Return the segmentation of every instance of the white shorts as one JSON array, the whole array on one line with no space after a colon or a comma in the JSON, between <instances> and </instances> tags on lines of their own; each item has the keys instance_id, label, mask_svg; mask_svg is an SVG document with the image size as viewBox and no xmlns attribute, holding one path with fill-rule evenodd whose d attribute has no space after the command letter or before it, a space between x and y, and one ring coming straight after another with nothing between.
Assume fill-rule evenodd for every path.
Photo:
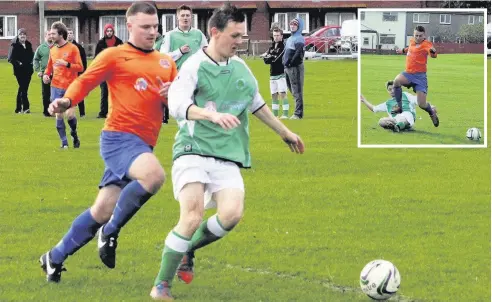
<instances>
[{"instance_id":1,"label":"white shorts","mask_svg":"<svg viewBox=\"0 0 492 302\"><path fill-rule=\"evenodd\" d=\"M287 91L287 87L286 78L285 77L275 80L270 80L270 86L271 94L280 93L286 93Z\"/></svg>"},{"instance_id":2,"label":"white shorts","mask_svg":"<svg viewBox=\"0 0 492 302\"><path fill-rule=\"evenodd\" d=\"M395 118L397 122L408 122L410 127L414 127L413 126L415 122L413 114L410 112L406 111L396 115Z\"/></svg>"},{"instance_id":3,"label":"white shorts","mask_svg":"<svg viewBox=\"0 0 492 302\"><path fill-rule=\"evenodd\" d=\"M235 188L244 191L244 182L238 166L234 163L217 159L210 157L206 157L195 155L183 155L176 159L173 164L172 171L172 177L174 198L179 201L178 197L180 192L186 184L197 182L205 184L205 194L204 203L206 209L216 207L216 202L211 198L214 193L224 189Z\"/></svg>"}]
</instances>

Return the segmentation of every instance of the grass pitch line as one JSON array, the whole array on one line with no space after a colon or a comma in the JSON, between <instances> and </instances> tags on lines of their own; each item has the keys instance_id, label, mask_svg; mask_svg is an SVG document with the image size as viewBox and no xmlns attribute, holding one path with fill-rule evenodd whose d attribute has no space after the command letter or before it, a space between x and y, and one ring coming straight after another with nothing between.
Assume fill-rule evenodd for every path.
<instances>
[{"instance_id":1,"label":"grass pitch line","mask_svg":"<svg viewBox=\"0 0 492 302\"><path fill-rule=\"evenodd\" d=\"M335 292L342 293L348 292L353 293L362 293L360 288L356 288L334 284L334 283L327 280L314 280L302 277L298 275L276 272L247 267L237 266L229 264L223 264L227 269L234 270L238 270L244 272L263 275L269 275L287 279L301 280L307 282L318 284ZM418 300L398 294L386 301L412 302L423 302L423 300ZM199 260L210 265L216 265L218 264L207 259L202 259Z\"/></svg>"}]
</instances>

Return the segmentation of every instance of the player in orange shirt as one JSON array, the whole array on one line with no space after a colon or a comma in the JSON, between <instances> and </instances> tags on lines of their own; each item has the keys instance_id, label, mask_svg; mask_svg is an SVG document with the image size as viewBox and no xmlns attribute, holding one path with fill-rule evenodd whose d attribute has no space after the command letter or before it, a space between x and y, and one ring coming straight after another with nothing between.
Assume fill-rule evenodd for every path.
<instances>
[{"instance_id":1,"label":"player in orange shirt","mask_svg":"<svg viewBox=\"0 0 492 302\"><path fill-rule=\"evenodd\" d=\"M429 55L433 58L437 58L437 52L430 41L426 40L425 28L422 26L417 26L414 31L414 36L410 41L409 47L405 48L402 52L406 54L406 70L398 75L394 80L394 88L395 96L399 109L395 113L401 113L402 91L401 86L404 86L408 88L412 87L417 94L417 100L420 108L428 112L431 119L435 127L439 127L439 121L436 108L426 101L428 85L427 82L427 58Z\"/></svg>"},{"instance_id":2,"label":"player in orange shirt","mask_svg":"<svg viewBox=\"0 0 492 302\"><path fill-rule=\"evenodd\" d=\"M78 73L83 71L83 66L79 50L75 45L67 41L67 37L68 33L67 28L62 22L54 22L50 32L52 39L56 46L50 49L50 55L46 69L44 73L43 80L45 84L51 83L51 100L62 97L68 87L77 77ZM67 121L71 129L71 135L73 139L73 144L74 148L80 148L80 141L77 134L77 121L74 109L66 110ZM61 148L67 149L68 145L63 114L56 114L56 127L62 143Z\"/></svg>"},{"instance_id":3,"label":"player in orange shirt","mask_svg":"<svg viewBox=\"0 0 492 302\"><path fill-rule=\"evenodd\" d=\"M155 6L144 2L135 2L127 11L126 16L129 35L128 43L108 49L99 54L86 71L70 85L63 98L56 99L50 104L49 111L59 113L73 107L104 80L109 84L109 112L100 139L101 144L100 152L105 164L105 171L99 186L100 190L93 206L85 211L75 219L71 227L58 244L40 258L41 266L46 273L47 281L60 282L64 260L90 241L99 229L98 241L99 255L104 264L110 268L115 268L115 253L119 231L154 194L156 194L165 181L165 172L153 151L162 124L163 106L166 102L167 91L177 72L176 66L172 58L153 49L159 22Z\"/></svg>"}]
</instances>

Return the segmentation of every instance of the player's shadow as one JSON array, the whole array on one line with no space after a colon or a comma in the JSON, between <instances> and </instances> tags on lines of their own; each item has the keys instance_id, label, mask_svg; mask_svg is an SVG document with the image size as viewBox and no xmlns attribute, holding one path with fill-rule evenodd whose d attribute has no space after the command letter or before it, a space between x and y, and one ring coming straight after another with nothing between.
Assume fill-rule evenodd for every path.
<instances>
[{"instance_id":1,"label":"player's shadow","mask_svg":"<svg viewBox=\"0 0 492 302\"><path fill-rule=\"evenodd\" d=\"M421 130L414 130L412 131L408 131L408 133L413 133L420 136L426 136L438 139L447 139L451 140L456 144L465 144L470 141L466 138L467 137L449 134L444 134L436 132L432 132ZM481 144L483 142L476 142ZM445 144L449 144L451 143L447 143Z\"/></svg>"}]
</instances>

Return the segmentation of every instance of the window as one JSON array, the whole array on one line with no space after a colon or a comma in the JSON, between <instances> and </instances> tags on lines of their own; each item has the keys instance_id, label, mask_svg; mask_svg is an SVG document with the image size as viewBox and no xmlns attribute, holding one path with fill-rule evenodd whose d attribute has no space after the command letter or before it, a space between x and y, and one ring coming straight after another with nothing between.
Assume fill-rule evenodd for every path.
<instances>
[{"instance_id":1,"label":"window","mask_svg":"<svg viewBox=\"0 0 492 302\"><path fill-rule=\"evenodd\" d=\"M78 40L78 25L77 18L73 16L48 16L46 17L45 18L45 31L51 29L52 24L59 21L63 23L66 27L72 29L74 33L75 37L74 37L77 42Z\"/></svg>"},{"instance_id":2,"label":"window","mask_svg":"<svg viewBox=\"0 0 492 302\"><path fill-rule=\"evenodd\" d=\"M331 28L327 30L323 33L324 38L325 37L339 37L340 35L340 29L338 28Z\"/></svg>"},{"instance_id":3,"label":"window","mask_svg":"<svg viewBox=\"0 0 492 302\"><path fill-rule=\"evenodd\" d=\"M468 18L468 24L475 24L475 16L470 15Z\"/></svg>"},{"instance_id":4,"label":"window","mask_svg":"<svg viewBox=\"0 0 492 302\"><path fill-rule=\"evenodd\" d=\"M123 15L119 16L101 16L99 19L100 22L99 27L100 38L104 37L104 26L107 24L112 24L114 27L115 36L119 38L125 43L128 39L128 33L126 25L126 17Z\"/></svg>"},{"instance_id":5,"label":"window","mask_svg":"<svg viewBox=\"0 0 492 302\"><path fill-rule=\"evenodd\" d=\"M165 33L172 30L177 27L177 19L176 14L163 14L162 17L162 27L163 33ZM198 18L197 14L192 14L192 27L194 28L198 28Z\"/></svg>"},{"instance_id":6,"label":"window","mask_svg":"<svg viewBox=\"0 0 492 302\"><path fill-rule=\"evenodd\" d=\"M395 43L395 37L397 37L393 34L382 34L380 35L379 44L381 44L394 45Z\"/></svg>"},{"instance_id":7,"label":"window","mask_svg":"<svg viewBox=\"0 0 492 302\"><path fill-rule=\"evenodd\" d=\"M360 15L360 20L363 21L365 20L365 12L361 12Z\"/></svg>"},{"instance_id":8,"label":"window","mask_svg":"<svg viewBox=\"0 0 492 302\"><path fill-rule=\"evenodd\" d=\"M364 37L363 40L363 45L369 45L369 38L368 37Z\"/></svg>"},{"instance_id":9,"label":"window","mask_svg":"<svg viewBox=\"0 0 492 302\"><path fill-rule=\"evenodd\" d=\"M429 23L429 19L430 15L429 13L414 13L413 16L413 23Z\"/></svg>"},{"instance_id":10,"label":"window","mask_svg":"<svg viewBox=\"0 0 492 302\"><path fill-rule=\"evenodd\" d=\"M449 14L441 14L440 17L440 24L451 24L451 15Z\"/></svg>"},{"instance_id":11,"label":"window","mask_svg":"<svg viewBox=\"0 0 492 302\"><path fill-rule=\"evenodd\" d=\"M17 17L15 16L0 16L0 39L9 39L14 38L17 34Z\"/></svg>"},{"instance_id":12,"label":"window","mask_svg":"<svg viewBox=\"0 0 492 302\"><path fill-rule=\"evenodd\" d=\"M382 19L385 22L394 22L398 21L398 13L396 12L383 12Z\"/></svg>"},{"instance_id":13,"label":"window","mask_svg":"<svg viewBox=\"0 0 492 302\"><path fill-rule=\"evenodd\" d=\"M355 20L356 18L356 14L354 13L326 13L325 16L325 26L339 26L346 20ZM365 15L365 13L361 11L361 14ZM365 19L360 19L363 20Z\"/></svg>"},{"instance_id":14,"label":"window","mask_svg":"<svg viewBox=\"0 0 492 302\"><path fill-rule=\"evenodd\" d=\"M482 16L478 16L478 23L483 23L484 17Z\"/></svg>"},{"instance_id":15,"label":"window","mask_svg":"<svg viewBox=\"0 0 492 302\"><path fill-rule=\"evenodd\" d=\"M330 26L328 25L334 26L338 26L340 25L339 20L339 14L337 13L326 13L325 16L325 26Z\"/></svg>"},{"instance_id":16,"label":"window","mask_svg":"<svg viewBox=\"0 0 492 302\"><path fill-rule=\"evenodd\" d=\"M291 12L293 13L288 12L290 13L276 13L274 16L274 22L278 22L280 27L284 32L289 33L290 31L289 23L291 19L297 18L301 18L304 22L304 28L302 32L303 33L309 33L309 13L301 13Z\"/></svg>"}]
</instances>

